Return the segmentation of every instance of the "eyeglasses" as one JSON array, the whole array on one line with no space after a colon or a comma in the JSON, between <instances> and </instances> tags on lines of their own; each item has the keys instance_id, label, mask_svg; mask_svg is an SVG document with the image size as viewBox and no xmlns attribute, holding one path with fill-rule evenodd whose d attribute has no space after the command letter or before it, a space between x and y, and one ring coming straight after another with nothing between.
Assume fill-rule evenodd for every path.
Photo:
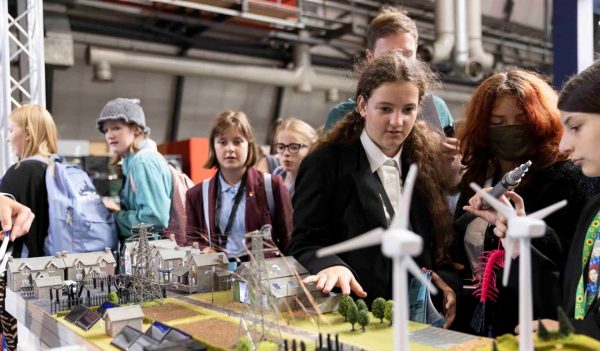
<instances>
[{"instance_id":1,"label":"eyeglasses","mask_svg":"<svg viewBox=\"0 0 600 351\"><path fill-rule=\"evenodd\" d=\"M291 154L297 154L302 148L307 147L307 145L296 143L286 144L280 143L276 143L275 146L276 149L279 154L283 154L287 148Z\"/></svg>"}]
</instances>

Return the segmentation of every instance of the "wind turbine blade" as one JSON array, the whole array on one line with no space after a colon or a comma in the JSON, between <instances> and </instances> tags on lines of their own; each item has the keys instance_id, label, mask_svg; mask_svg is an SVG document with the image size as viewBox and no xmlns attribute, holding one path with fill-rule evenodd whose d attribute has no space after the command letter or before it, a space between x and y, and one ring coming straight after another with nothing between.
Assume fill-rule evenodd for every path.
<instances>
[{"instance_id":1,"label":"wind turbine blade","mask_svg":"<svg viewBox=\"0 0 600 351\"><path fill-rule=\"evenodd\" d=\"M414 187L418 171L418 166L413 163L410 167L403 188L399 201L399 213L396 214L390 226L391 229L408 229L410 208Z\"/></svg>"},{"instance_id":2,"label":"wind turbine blade","mask_svg":"<svg viewBox=\"0 0 600 351\"><path fill-rule=\"evenodd\" d=\"M470 183L470 187L474 190L492 207L497 211L507 218L511 218L516 217L516 213L513 208L502 203L497 199L487 193L487 192L483 191L481 187L475 183Z\"/></svg>"},{"instance_id":3,"label":"wind turbine blade","mask_svg":"<svg viewBox=\"0 0 600 351\"><path fill-rule=\"evenodd\" d=\"M507 237L505 249L505 256L504 265L503 278L502 283L504 287L506 287L508 283L508 278L509 278L512 260L512 254L514 246L516 240L511 238Z\"/></svg>"},{"instance_id":4,"label":"wind turbine blade","mask_svg":"<svg viewBox=\"0 0 600 351\"><path fill-rule=\"evenodd\" d=\"M436 287L429 281L425 279L421 270L411 257L407 256L404 258L407 270L424 285L425 285L432 294L437 295L438 291Z\"/></svg>"},{"instance_id":5,"label":"wind turbine blade","mask_svg":"<svg viewBox=\"0 0 600 351\"><path fill-rule=\"evenodd\" d=\"M559 202L558 202L543 209L537 211L527 216L528 217L538 219L542 219L554 212L567 205L567 200L563 200Z\"/></svg>"},{"instance_id":6,"label":"wind turbine blade","mask_svg":"<svg viewBox=\"0 0 600 351\"><path fill-rule=\"evenodd\" d=\"M381 243L382 238L381 237L384 230L381 228L377 228L359 236L334 245L329 246L318 250L316 253L316 257L322 257L332 255L349 251L363 248L373 246Z\"/></svg>"}]
</instances>

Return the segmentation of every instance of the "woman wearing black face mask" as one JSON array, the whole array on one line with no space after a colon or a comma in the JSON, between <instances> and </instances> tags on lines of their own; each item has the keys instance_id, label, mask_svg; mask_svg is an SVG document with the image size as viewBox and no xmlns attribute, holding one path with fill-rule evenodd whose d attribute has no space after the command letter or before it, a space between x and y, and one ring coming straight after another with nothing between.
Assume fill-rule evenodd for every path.
<instances>
[{"instance_id":1,"label":"woman wearing black face mask","mask_svg":"<svg viewBox=\"0 0 600 351\"><path fill-rule=\"evenodd\" d=\"M462 162L466 169L461 186L461 195L457 206L456 219L464 213L463 206L469 204L477 208L481 205L474 197L469 184L474 182L484 187L490 187L497 183L503 175L528 160L532 160L532 165L515 192L525 199L526 211L530 213L564 199L568 200L569 205L544 219L554 230L542 238L532 240L532 256L534 317L554 316L560 301L560 294L558 276L564 267L564 260L574 232L576 223L572 219L577 218L586 200L581 173L568 160L568 155L560 153L558 145L563 132L557 107L557 94L541 77L534 73L521 70L498 73L485 80L475 91L465 111L464 126L460 132ZM464 279L479 278L476 293L495 297L466 299L456 314L462 317L459 323L466 332L495 336L513 332L518 322L518 259L512 263L509 285L505 288L500 283L503 270L502 264L494 265L496 258L503 257L503 247L500 239L494 230L494 223L489 223L483 218L477 218L465 227L457 228L458 238L456 245L457 257L465 265ZM498 277L497 282L482 275L489 264L488 273L493 272Z\"/></svg>"}]
</instances>

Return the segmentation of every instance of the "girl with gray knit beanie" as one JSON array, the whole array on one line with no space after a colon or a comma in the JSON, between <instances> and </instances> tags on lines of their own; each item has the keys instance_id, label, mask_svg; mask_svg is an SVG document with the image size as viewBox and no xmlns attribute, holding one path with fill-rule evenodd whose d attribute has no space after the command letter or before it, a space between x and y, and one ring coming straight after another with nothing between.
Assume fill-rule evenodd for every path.
<instances>
[{"instance_id":1,"label":"girl with gray knit beanie","mask_svg":"<svg viewBox=\"0 0 600 351\"><path fill-rule=\"evenodd\" d=\"M150 129L146 124L144 112L138 99L117 98L108 102L102 110L96 124L99 131L103 133L110 150L115 154L114 166L121 164L123 180L123 186L120 193L120 206L107 198L104 202L108 209L115 212L115 216L121 241L132 235L132 228L142 223L148 226L151 232L160 233L168 226L173 188L173 180L166 161L162 155L157 151L156 143L149 138Z\"/></svg>"}]
</instances>

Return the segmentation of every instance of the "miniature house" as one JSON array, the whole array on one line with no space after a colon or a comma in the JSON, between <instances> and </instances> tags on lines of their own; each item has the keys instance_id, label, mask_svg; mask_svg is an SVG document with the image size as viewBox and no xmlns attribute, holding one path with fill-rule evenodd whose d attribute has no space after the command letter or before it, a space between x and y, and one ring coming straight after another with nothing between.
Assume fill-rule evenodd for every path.
<instances>
[{"instance_id":1,"label":"miniature house","mask_svg":"<svg viewBox=\"0 0 600 351\"><path fill-rule=\"evenodd\" d=\"M314 307L310 301L301 285L301 280L308 276L309 272L296 260L292 257L276 257L278 258L265 259L264 266L265 269L264 276L257 277L256 264L258 263L246 262L242 263L235 272L237 278L233 284L233 290L234 300L243 303L250 303L254 298L252 284L262 284L262 289L270 294L270 297L280 310L299 309L301 304L310 311L314 311ZM336 311L339 297L334 294L327 295L317 290L315 284L305 285L306 290L310 292L321 313ZM262 297L263 303L266 303L267 297Z\"/></svg>"},{"instance_id":2,"label":"miniature house","mask_svg":"<svg viewBox=\"0 0 600 351\"><path fill-rule=\"evenodd\" d=\"M189 293L225 290L229 288L229 284L231 272L227 270L229 262L225 254L221 253L208 253L196 255L188 255L182 267L174 269L172 273L173 279L173 286L175 289Z\"/></svg>"},{"instance_id":3,"label":"miniature house","mask_svg":"<svg viewBox=\"0 0 600 351\"><path fill-rule=\"evenodd\" d=\"M50 256L31 258L22 258L16 259L9 256L7 267L7 279L8 287L14 291L20 291L24 288L32 288L37 280L55 276L61 277L64 280L71 280L75 281L90 280L94 278L103 278L114 274L115 266L116 262L109 247L103 251L98 252L71 254L64 252L57 253L55 256Z\"/></svg>"},{"instance_id":4,"label":"miniature house","mask_svg":"<svg viewBox=\"0 0 600 351\"><path fill-rule=\"evenodd\" d=\"M36 279L33 283L34 295L35 299L50 299L50 290L62 288L63 284L63 278L60 276L48 276L50 277Z\"/></svg>"},{"instance_id":5,"label":"miniature house","mask_svg":"<svg viewBox=\"0 0 600 351\"><path fill-rule=\"evenodd\" d=\"M129 275L133 275L133 267L135 267L136 259L136 249L139 241L131 241L125 243L121 251L121 269L120 273ZM174 249L178 246L175 240L175 235L171 234L169 239L150 240L148 243L151 248Z\"/></svg>"},{"instance_id":6,"label":"miniature house","mask_svg":"<svg viewBox=\"0 0 600 351\"><path fill-rule=\"evenodd\" d=\"M183 266L183 262L189 251L179 247L175 247L174 249L162 248L153 248L152 253L153 261L158 273L160 284L170 284L172 280L172 271Z\"/></svg>"},{"instance_id":7,"label":"miniature house","mask_svg":"<svg viewBox=\"0 0 600 351\"><path fill-rule=\"evenodd\" d=\"M139 305L132 305L128 306L111 308L106 311L103 318L105 322L105 330L106 334L112 337L116 336L125 326L129 326L137 330L142 330L142 326L144 315L143 311Z\"/></svg>"}]
</instances>

